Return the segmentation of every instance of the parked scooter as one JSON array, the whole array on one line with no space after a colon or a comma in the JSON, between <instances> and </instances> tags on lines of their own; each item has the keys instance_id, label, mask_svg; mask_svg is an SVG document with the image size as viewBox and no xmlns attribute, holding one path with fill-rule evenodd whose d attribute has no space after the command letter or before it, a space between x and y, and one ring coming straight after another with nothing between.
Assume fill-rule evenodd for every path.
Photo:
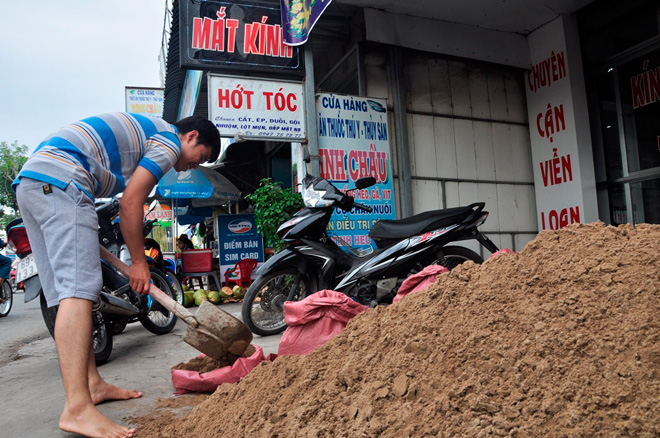
<instances>
[{"instance_id":1,"label":"parked scooter","mask_svg":"<svg viewBox=\"0 0 660 438\"><path fill-rule=\"evenodd\" d=\"M173 329L176 323L176 316L147 295L134 292L130 287L129 281L106 262L101 260L103 285L99 300L92 309L94 352L97 365L105 363L111 354L113 343L113 332L117 332L116 327L139 320L146 329L158 335L168 333ZM48 308L40 283L36 265L22 219L18 218L8 224L7 228L8 240L14 245L16 253L21 260L17 267L17 282L25 282L25 303L35 298L40 297L42 315L50 334L54 336L54 329L58 306ZM120 231L119 223L115 220L119 212L119 203L115 200L99 203L96 208L99 222L99 243L124 260L128 259L128 251ZM166 277L157 268L150 268L152 282L164 292L174 298L174 291Z\"/></svg>"},{"instance_id":2,"label":"parked scooter","mask_svg":"<svg viewBox=\"0 0 660 438\"><path fill-rule=\"evenodd\" d=\"M342 192L325 179L308 175L304 179L302 195L306 207L278 228L278 235L290 245L269 259L258 271L258 276L247 292L242 307L242 319L255 334L268 335L279 333L286 328L283 312L284 301L297 301L318 290L329 289L342 292L359 302L371 307L391 303L404 279L430 265L439 264L451 269L468 260L479 263L484 261L477 253L464 247L448 245L457 241L476 240L490 252L498 251L497 246L478 230L489 214L483 210L485 203L475 203L468 206L426 212L401 220L383 220L376 223L368 233L376 248L371 252L360 252L351 247L349 252L343 250L327 233L327 227L335 208L347 212L354 209L371 212L371 207L357 203L352 196ZM347 191L370 187L377 182L374 177L363 177L355 182L356 187ZM309 153L304 153L305 161L309 162Z\"/></svg>"}]
</instances>

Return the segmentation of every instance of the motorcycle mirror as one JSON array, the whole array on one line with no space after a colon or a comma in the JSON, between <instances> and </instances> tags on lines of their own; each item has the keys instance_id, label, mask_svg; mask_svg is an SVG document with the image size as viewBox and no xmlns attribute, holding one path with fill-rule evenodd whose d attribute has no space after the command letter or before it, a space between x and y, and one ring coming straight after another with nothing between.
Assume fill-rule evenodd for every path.
<instances>
[{"instance_id":1,"label":"motorcycle mirror","mask_svg":"<svg viewBox=\"0 0 660 438\"><path fill-rule=\"evenodd\" d=\"M363 189L369 187L370 187L376 184L376 180L373 176L370 176L366 177L362 177L358 179L355 181L355 185L356 189Z\"/></svg>"},{"instance_id":2,"label":"motorcycle mirror","mask_svg":"<svg viewBox=\"0 0 660 438\"><path fill-rule=\"evenodd\" d=\"M309 164L311 161L311 157L309 151L307 147L303 147L302 150L303 161Z\"/></svg>"}]
</instances>

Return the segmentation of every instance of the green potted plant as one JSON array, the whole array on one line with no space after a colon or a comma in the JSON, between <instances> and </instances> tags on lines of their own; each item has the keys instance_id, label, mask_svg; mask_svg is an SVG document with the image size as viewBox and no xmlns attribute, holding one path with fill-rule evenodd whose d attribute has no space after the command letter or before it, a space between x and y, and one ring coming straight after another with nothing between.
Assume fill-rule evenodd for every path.
<instances>
[{"instance_id":1,"label":"green potted plant","mask_svg":"<svg viewBox=\"0 0 660 438\"><path fill-rule=\"evenodd\" d=\"M271 248L277 253L287 245L277 235L277 230L280 225L292 216L304 206L302 196L298 193L289 188L283 188L280 184L273 181L272 178L266 178L261 180L259 188L249 195L245 197L254 207L256 225L258 230L263 236L266 247Z\"/></svg>"}]
</instances>

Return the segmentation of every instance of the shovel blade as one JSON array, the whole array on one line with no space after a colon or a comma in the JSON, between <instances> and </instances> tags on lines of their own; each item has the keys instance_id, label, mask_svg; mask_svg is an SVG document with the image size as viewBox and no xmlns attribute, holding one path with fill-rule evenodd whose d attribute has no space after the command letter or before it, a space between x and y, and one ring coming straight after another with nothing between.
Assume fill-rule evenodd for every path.
<instances>
[{"instance_id":1,"label":"shovel blade","mask_svg":"<svg viewBox=\"0 0 660 438\"><path fill-rule=\"evenodd\" d=\"M238 319L205 300L194 315L199 325L195 327L189 325L183 341L210 357L220 361L227 361L231 363L243 354L252 341L252 334L248 327Z\"/></svg>"}]
</instances>

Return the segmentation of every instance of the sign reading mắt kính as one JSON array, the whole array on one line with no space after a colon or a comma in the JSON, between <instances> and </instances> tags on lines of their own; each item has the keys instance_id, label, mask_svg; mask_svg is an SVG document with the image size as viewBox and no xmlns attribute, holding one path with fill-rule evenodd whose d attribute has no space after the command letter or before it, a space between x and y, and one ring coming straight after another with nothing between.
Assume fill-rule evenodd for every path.
<instances>
[{"instance_id":1,"label":"sign reading m\u1eaft k\u00ednh","mask_svg":"<svg viewBox=\"0 0 660 438\"><path fill-rule=\"evenodd\" d=\"M336 209L328 226L328 233L333 236L337 236L353 247L370 247L371 243L368 233L374 223L380 219L394 220L395 216L389 135L386 102L382 100L335 94L317 94L316 99L316 109L318 116L319 151L321 156L321 177L330 181L341 190L354 187L354 183L359 177L372 176L376 178L377 184L369 188L355 191L353 195L357 202L371 206L374 212L370 213L355 209L348 213Z\"/></svg>"},{"instance_id":2,"label":"sign reading m\u1eaft k\u00ednh","mask_svg":"<svg viewBox=\"0 0 660 438\"><path fill-rule=\"evenodd\" d=\"M180 65L184 67L226 72L230 70L241 71L285 72L301 76L303 68L301 52L298 48L284 44L279 4L268 4L264 2L246 0L234 1L202 0L183 0L179 2L180 20Z\"/></svg>"},{"instance_id":3,"label":"sign reading m\u1eaft k\u00ednh","mask_svg":"<svg viewBox=\"0 0 660 438\"><path fill-rule=\"evenodd\" d=\"M125 100L126 112L143 115L162 118L164 95L164 90L160 88L125 87Z\"/></svg>"},{"instance_id":4,"label":"sign reading m\u1eaft k\u00ednh","mask_svg":"<svg viewBox=\"0 0 660 438\"><path fill-rule=\"evenodd\" d=\"M306 137L305 124L303 85L299 82L279 80L257 79L243 77L208 74L209 118L216 126L224 138L237 136L247 139L275 140L273 139L302 141Z\"/></svg>"}]
</instances>

